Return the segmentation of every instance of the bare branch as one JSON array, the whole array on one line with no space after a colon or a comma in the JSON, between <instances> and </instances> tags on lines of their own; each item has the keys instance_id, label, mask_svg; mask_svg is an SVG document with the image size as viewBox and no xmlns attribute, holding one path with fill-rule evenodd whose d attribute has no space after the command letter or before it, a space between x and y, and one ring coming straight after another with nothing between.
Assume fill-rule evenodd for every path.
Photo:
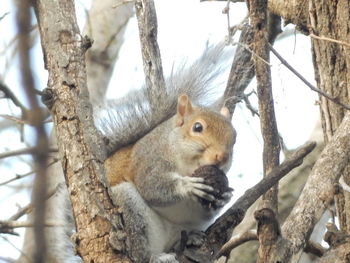
<instances>
[{"instance_id":1,"label":"bare branch","mask_svg":"<svg viewBox=\"0 0 350 263\"><path fill-rule=\"evenodd\" d=\"M53 96L52 114L63 170L70 195L77 231L76 237L77 251L85 261L115 262L119 260L127 260L127 255L112 249L110 237L121 227L119 214L108 194L103 163L106 157L106 153L102 137L94 125L93 117L87 86L85 66L85 54L86 48L85 43L80 34L75 15L74 1L60 0L56 1L46 0L36 0L36 9L44 55L46 59L46 66L49 72L49 88Z\"/></svg>"},{"instance_id":2,"label":"bare branch","mask_svg":"<svg viewBox=\"0 0 350 263\"><path fill-rule=\"evenodd\" d=\"M235 248L246 242L255 240L257 241L258 239L256 230L251 230L235 235L226 243L223 246L218 253L217 258L221 257L222 256L228 257L231 251Z\"/></svg>"},{"instance_id":3,"label":"bare branch","mask_svg":"<svg viewBox=\"0 0 350 263\"><path fill-rule=\"evenodd\" d=\"M264 143L263 156L264 176L271 170L279 164L280 143L274 110L272 91L271 76L270 66L263 62L255 58L255 69L257 81L257 91L259 102L259 109L261 130ZM269 53L267 35L267 1L254 1L250 1L250 13L252 28L254 28L254 40L253 51L265 61L269 61ZM277 186L276 186L263 196L263 207L268 207L277 213Z\"/></svg>"},{"instance_id":4,"label":"bare branch","mask_svg":"<svg viewBox=\"0 0 350 263\"><path fill-rule=\"evenodd\" d=\"M252 59L253 53L251 47L253 43L253 32L251 26L247 24L241 24L240 27L242 31L240 37L233 62L232 63L231 69L224 95L224 103L228 108L231 114L233 115L235 108L236 103L244 96L244 91L251 81L255 75L254 59ZM269 14L268 29L268 35L269 43L273 44L278 34L281 33L280 23L280 18L276 16ZM255 54L256 57L260 58L259 56Z\"/></svg>"},{"instance_id":5,"label":"bare branch","mask_svg":"<svg viewBox=\"0 0 350 263\"><path fill-rule=\"evenodd\" d=\"M14 156L26 154L34 154L38 152L39 151L38 147L27 147L29 148L18 149L20 150L9 151L4 153L0 153L0 159L2 159ZM55 149L48 149L47 152L56 152L59 150Z\"/></svg>"},{"instance_id":6,"label":"bare branch","mask_svg":"<svg viewBox=\"0 0 350 263\"><path fill-rule=\"evenodd\" d=\"M8 233L7 231L10 229L18 228L35 227L35 222L29 221L23 221L23 222L7 220L0 220L0 233ZM45 227L51 227L64 226L64 222L48 221L46 222L44 222L43 225Z\"/></svg>"},{"instance_id":7,"label":"bare branch","mask_svg":"<svg viewBox=\"0 0 350 263\"><path fill-rule=\"evenodd\" d=\"M36 132L35 137L36 149L32 153L36 170L37 170L36 176L34 180L33 195L34 203L36 207L34 215L34 235L36 246L36 250L34 254L34 262L44 262L46 255L46 242L43 229L44 225L45 211L45 202L44 198L46 194L46 174L48 146L48 141L45 129L42 122L44 114L40 108L36 97L34 81L32 72L30 52L31 10L30 1L19 1L17 9L17 25L19 38L18 39L19 54L22 77L22 84L31 108L31 114L30 118Z\"/></svg>"},{"instance_id":8,"label":"bare branch","mask_svg":"<svg viewBox=\"0 0 350 263\"><path fill-rule=\"evenodd\" d=\"M334 191L334 184L338 182L344 167L348 164L350 156L350 112L347 112L341 124L332 138L323 150L320 156L314 166L306 184L299 198L292 211L285 221L282 227L282 236L291 242L291 246L285 247L286 251L278 251L282 258L286 259L282 262L293 262L299 258L305 244L309 238L313 228L329 205L333 201Z\"/></svg>"},{"instance_id":9,"label":"bare branch","mask_svg":"<svg viewBox=\"0 0 350 263\"><path fill-rule=\"evenodd\" d=\"M256 220L258 225L257 229L257 233L259 241L258 257L257 262L258 263L277 262L271 259L275 253L273 252L278 249L277 245L277 241L281 238L280 226L275 214L270 208L264 208L256 211L255 210L254 217Z\"/></svg>"},{"instance_id":10,"label":"bare branch","mask_svg":"<svg viewBox=\"0 0 350 263\"><path fill-rule=\"evenodd\" d=\"M31 204L31 203L22 208L9 218L9 220L16 220L18 219L24 215L29 213L35 208L35 204ZM53 196L58 190L58 188L62 187L66 187L59 184L58 184L56 188L52 189L49 193L48 191L46 198L45 196L45 200L46 200Z\"/></svg>"},{"instance_id":11,"label":"bare branch","mask_svg":"<svg viewBox=\"0 0 350 263\"><path fill-rule=\"evenodd\" d=\"M335 43L346 46L346 47L350 47L350 43L343 41L338 40L327 37L322 36L318 36L312 33L311 32L309 36L316 39L321 40L323 40Z\"/></svg>"},{"instance_id":12,"label":"bare branch","mask_svg":"<svg viewBox=\"0 0 350 263\"><path fill-rule=\"evenodd\" d=\"M21 250L16 247L18 246L16 246L8 239L4 236L2 235L0 235L0 237L4 240L9 244L16 250L24 257L26 261L30 262L30 258ZM18 262L17 260L15 261L7 261L10 262ZM0 257L1 260L5 258Z\"/></svg>"},{"instance_id":13,"label":"bare branch","mask_svg":"<svg viewBox=\"0 0 350 263\"><path fill-rule=\"evenodd\" d=\"M271 51L281 62L284 66L285 66L301 80L312 90L316 92L325 97L331 101L343 107L348 110L350 110L350 106L340 102L338 98L335 98L318 88L314 86L308 81L297 71L274 49L270 44L269 47Z\"/></svg>"},{"instance_id":14,"label":"bare branch","mask_svg":"<svg viewBox=\"0 0 350 263\"><path fill-rule=\"evenodd\" d=\"M234 59L232 63L231 69L228 81L226 87L224 95L225 102L224 103L229 110L232 115L235 109L236 104L240 99L244 93L244 91L254 76L255 74L254 67L254 63L252 59L252 55L250 51L244 47L248 47L252 44L253 38L252 30L248 24L243 26L243 28L240 37L238 47L237 47Z\"/></svg>"},{"instance_id":15,"label":"bare branch","mask_svg":"<svg viewBox=\"0 0 350 263\"><path fill-rule=\"evenodd\" d=\"M8 87L9 86L5 85L1 80L0 83L0 89L5 95L5 97L9 98L15 105L21 109L22 113L23 114L28 110L18 99Z\"/></svg>"},{"instance_id":16,"label":"bare branch","mask_svg":"<svg viewBox=\"0 0 350 263\"><path fill-rule=\"evenodd\" d=\"M137 0L135 3L136 12L138 21L139 32L141 44L143 61L144 70L146 81L145 81L148 93L150 94L148 98L155 101L150 101L150 105L158 107L158 101L162 100L164 95L166 96L166 92L165 83L163 72L160 52L159 47L157 41L157 20L155 8L153 0Z\"/></svg>"},{"instance_id":17,"label":"bare branch","mask_svg":"<svg viewBox=\"0 0 350 263\"><path fill-rule=\"evenodd\" d=\"M225 212L221 217L217 219L215 223L206 230L207 240L199 247L186 247L184 252L179 257L183 259L190 258L194 260L203 259L212 260L216 258L218 252L222 246L222 245L226 243L231 235L234 228L242 221L247 210L256 200L291 170L301 164L305 156L313 150L316 145L314 141L303 146L290 155L281 165L271 170L269 174L253 187L246 191L244 195L239 198L232 207Z\"/></svg>"},{"instance_id":18,"label":"bare branch","mask_svg":"<svg viewBox=\"0 0 350 263\"><path fill-rule=\"evenodd\" d=\"M261 132L263 140L263 173L264 177L273 169L279 165L280 148L279 135L277 127L272 90L271 71L269 63L270 61L268 35L268 21L267 0L249 0L249 9L251 24L254 34L254 43L252 49L256 55L263 59L255 59L255 70L257 82L257 90L259 109ZM255 217L258 222L258 230L259 246L257 263L266 262L272 250L276 249L273 241L277 240L280 235L279 226L275 216L278 212L278 183L263 195L260 205L262 209L255 212Z\"/></svg>"},{"instance_id":19,"label":"bare branch","mask_svg":"<svg viewBox=\"0 0 350 263\"><path fill-rule=\"evenodd\" d=\"M18 180L19 180L28 176L31 175L35 174L37 171L34 170L27 173L23 174L18 174L14 177L10 179L0 183L0 186L2 186L10 183L11 182ZM55 159L50 163L49 163L47 167L48 167L55 163L59 161L59 159Z\"/></svg>"}]
</instances>

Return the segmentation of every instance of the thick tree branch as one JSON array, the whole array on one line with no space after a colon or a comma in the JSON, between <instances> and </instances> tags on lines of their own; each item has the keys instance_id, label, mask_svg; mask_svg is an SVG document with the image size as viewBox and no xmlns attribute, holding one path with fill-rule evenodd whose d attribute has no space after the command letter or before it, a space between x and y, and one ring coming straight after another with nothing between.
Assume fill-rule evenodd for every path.
<instances>
[{"instance_id":1,"label":"thick tree branch","mask_svg":"<svg viewBox=\"0 0 350 263\"><path fill-rule=\"evenodd\" d=\"M283 0L268 0L268 7L270 12L281 17L285 20L285 25L290 23L295 24L300 31L306 33L308 32L308 26L307 22L308 18L308 1L304 0L285 1ZM239 2L246 2L243 0L231 0L232 3ZM227 0L200 0L203 1L223 1L227 2Z\"/></svg>"},{"instance_id":2,"label":"thick tree branch","mask_svg":"<svg viewBox=\"0 0 350 263\"><path fill-rule=\"evenodd\" d=\"M163 72L160 52L159 47L157 41L157 19L156 12L153 0L137 0L135 3L136 13L138 21L139 32L141 44L141 49L142 53L146 87L148 92L151 106L159 107L157 102L163 99L166 95L165 82Z\"/></svg>"},{"instance_id":3,"label":"thick tree branch","mask_svg":"<svg viewBox=\"0 0 350 263\"><path fill-rule=\"evenodd\" d=\"M255 58L255 68L257 83L257 89L259 108L261 131L264 143L263 148L263 174L265 176L273 169L279 165L280 145L274 107L274 102L272 92L271 72L269 64L265 63L270 61L269 53L268 32L268 22L267 1L254 0L249 1L251 23L254 34L254 42L252 50L260 59ZM275 227L271 227L270 223L272 216L269 217L270 221L264 218L268 214L261 211L271 211L272 215L278 214L278 185L276 184L269 191L264 194L260 206L264 209L256 212L257 213L261 212L264 216L262 220L261 216L255 215L258 221L261 226L258 230L259 244L258 258L257 262L266 262L272 249L275 249L273 240L278 238L277 232Z\"/></svg>"},{"instance_id":4,"label":"thick tree branch","mask_svg":"<svg viewBox=\"0 0 350 263\"><path fill-rule=\"evenodd\" d=\"M282 236L292 243L285 247L285 251L279 251L280 256L285 260L281 262L296 262L299 258L302 251L305 246L316 223L318 222L325 210L333 200L334 192L334 184L338 182L340 176L344 168L349 163L350 153L350 112L347 112L341 124L338 128L335 134L323 150L319 158L314 166L306 184L299 198L292 211L285 221L282 227Z\"/></svg>"},{"instance_id":5,"label":"thick tree branch","mask_svg":"<svg viewBox=\"0 0 350 263\"><path fill-rule=\"evenodd\" d=\"M31 13L29 1L18 1L17 19L19 56L20 59L22 84L30 105L32 115L30 118L35 131L35 149L32 153L34 161L34 166L37 171L34 181L33 192L33 201L36 207L34 214L34 239L36 246L33 259L34 262L45 262L46 252L46 240L43 229L45 224L45 198L47 185L46 184L47 153L49 149L48 140L44 126L42 122L44 114L40 107L36 96L31 64L30 49Z\"/></svg>"},{"instance_id":6,"label":"thick tree branch","mask_svg":"<svg viewBox=\"0 0 350 263\"><path fill-rule=\"evenodd\" d=\"M42 44L47 69L49 70L49 78L48 85L52 95L52 111L59 151L75 217L77 232L76 238L78 254L87 262L116 262L122 258L126 260L125 255L119 254L109 245L110 236L116 233L111 223L118 225L118 212L108 195L105 181L103 164L105 157L105 152L102 139L94 125L92 117L92 110L88 94L85 67L85 56L86 46L80 35L75 16L74 2L62 0L57 1L45 0L36 0L36 11L38 18Z\"/></svg>"},{"instance_id":7,"label":"thick tree branch","mask_svg":"<svg viewBox=\"0 0 350 263\"><path fill-rule=\"evenodd\" d=\"M275 14L281 16L285 20L285 24L291 23L297 26L297 29L304 33L308 33L308 26L307 22L308 18L308 1L304 0L287 1L281 0L269 0L268 5L269 11Z\"/></svg>"},{"instance_id":8,"label":"thick tree branch","mask_svg":"<svg viewBox=\"0 0 350 263\"><path fill-rule=\"evenodd\" d=\"M255 59L255 69L257 81L257 90L259 102L259 109L261 129L262 135L264 142L263 158L264 174L266 175L268 172L279 164L279 157L280 149L279 138L276 121L274 110L272 91L271 76L270 66L259 59ZM265 61L269 62L269 55L267 25L267 1L256 1L254 0L249 2L250 4L250 12L251 22L254 33L254 37L253 52ZM263 198L264 202L263 207L268 207L276 212L277 212L277 186L275 189L264 195Z\"/></svg>"},{"instance_id":9,"label":"thick tree branch","mask_svg":"<svg viewBox=\"0 0 350 263\"><path fill-rule=\"evenodd\" d=\"M245 24L243 26L239 41L234 58L231 68L229 76L224 95L225 105L229 110L232 115L235 109L236 103L240 101L244 94L244 91L249 84L253 77L255 76L254 63L252 59L252 54L249 48L252 43L253 39L253 34L251 29L249 25Z\"/></svg>"},{"instance_id":10,"label":"thick tree branch","mask_svg":"<svg viewBox=\"0 0 350 263\"><path fill-rule=\"evenodd\" d=\"M225 104L228 108L232 116L237 102L241 101L244 96L244 92L248 85L255 75L255 70L254 61L252 58L252 52L251 48L253 41L253 32L251 26L247 24L242 25L242 30L231 68L229 76L224 95ZM275 15L269 14L269 19L268 23L269 27L268 34L269 43L273 44L277 36L281 31L280 25L281 23L281 19Z\"/></svg>"},{"instance_id":11,"label":"thick tree branch","mask_svg":"<svg viewBox=\"0 0 350 263\"><path fill-rule=\"evenodd\" d=\"M187 247L184 252L180 256L182 262L189 262L189 258L196 262L211 262L216 258L219 251L223 244L227 242L231 235L233 230L242 220L247 210L256 200L290 171L302 163L304 157L313 150L316 145L315 143L311 142L302 147L293 153L279 166L273 169L269 174L253 187L247 190L244 195L239 198L232 207L228 210L219 218L216 221L206 232L207 237L204 243L199 247Z\"/></svg>"}]
</instances>

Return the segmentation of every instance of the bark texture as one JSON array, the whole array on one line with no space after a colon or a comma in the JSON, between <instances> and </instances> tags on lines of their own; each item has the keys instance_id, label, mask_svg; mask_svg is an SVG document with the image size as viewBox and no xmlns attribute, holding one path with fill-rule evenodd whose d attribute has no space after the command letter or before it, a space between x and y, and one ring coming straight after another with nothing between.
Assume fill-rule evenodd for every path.
<instances>
[{"instance_id":1,"label":"bark texture","mask_svg":"<svg viewBox=\"0 0 350 263\"><path fill-rule=\"evenodd\" d=\"M291 211L297 200L315 163L317 160L324 146L322 129L320 123L315 128L309 140L315 140L317 144L316 148L306 157L302 165L296 168L280 181L279 186L279 210L278 219L282 224ZM235 262L235 259L239 258L239 263L252 263L256 262L258 245L257 241L252 241L235 248L231 253L229 262ZM257 209L259 200L250 208L241 224L234 230L234 235L248 231L251 229L256 229L256 222L253 216L255 210Z\"/></svg>"},{"instance_id":2,"label":"bark texture","mask_svg":"<svg viewBox=\"0 0 350 263\"><path fill-rule=\"evenodd\" d=\"M293 0L289 1L279 0L269 0L268 3L269 11L277 15L281 16L285 20L285 24L291 23L297 26L297 29L307 34L308 30L307 22L308 20L308 2L305 0Z\"/></svg>"},{"instance_id":3,"label":"bark texture","mask_svg":"<svg viewBox=\"0 0 350 263\"><path fill-rule=\"evenodd\" d=\"M86 54L87 79L91 102L95 105L102 103L119 52L122 42L127 22L134 12L131 4L122 5L115 8L117 1L113 0L100 1L94 0L87 16L87 22L84 29L84 35L88 35L92 40L93 44ZM56 193L46 201L46 213L45 220L64 225L57 227L45 227L44 229L47 240L47 258L48 262L76 262L81 260L75 254L75 249L71 236L75 227L69 195L66 186L61 163L56 163L48 168L48 178L47 189ZM23 253L18 261L27 263L29 258L31 258L34 250L33 235L33 228L27 228L26 230L22 249ZM53 133L50 140L52 147L56 147L55 133ZM30 213L29 217L33 216Z\"/></svg>"},{"instance_id":4,"label":"bark texture","mask_svg":"<svg viewBox=\"0 0 350 263\"><path fill-rule=\"evenodd\" d=\"M321 89L343 103L349 104L350 100L350 47L324 39L320 39L312 38L312 48L314 59L314 64L317 83L320 89ZM350 24L349 20L350 8L350 2L345 0L333 1L330 5L329 1L313 1L309 0L310 10L310 32L319 37L331 39L344 42L349 44L350 34ZM331 102L323 97L320 97L322 122L325 137L325 141L329 141L332 137L342 121L346 111L344 108ZM350 193L347 191L339 193L336 197L337 209L337 214L339 217L341 230L350 234ZM350 186L350 165L347 165L342 174L345 183Z\"/></svg>"},{"instance_id":5,"label":"bark texture","mask_svg":"<svg viewBox=\"0 0 350 263\"><path fill-rule=\"evenodd\" d=\"M279 165L280 144L274 108L274 104L272 92L271 74L269 62L270 60L268 42L268 20L267 1L255 0L249 1L251 23L254 34L254 42L253 47L257 85L261 131L264 143L263 148L263 171L264 177L274 168ZM276 184L266 193L262 196L261 211L255 211L255 217L258 222L258 233L259 243L258 258L257 262L265 262L271 251L276 249L275 245L277 239L280 235L279 225L275 216L278 210L278 202L277 198L278 190L278 184Z\"/></svg>"},{"instance_id":6,"label":"bark texture","mask_svg":"<svg viewBox=\"0 0 350 263\"><path fill-rule=\"evenodd\" d=\"M118 212L114 207L108 195L104 180L103 162L105 158L102 139L94 126L92 116L92 110L88 95L85 66L86 41L82 39L76 22L74 5L73 1L63 1L37 0L36 9L46 67L49 72L48 89L46 93L50 95L53 103L51 108L60 156L72 204L77 231L75 238L77 252L85 262L118 262L122 256L115 253L110 244L110 239L115 232L109 220L113 222L118 222L117 218Z\"/></svg>"}]
</instances>

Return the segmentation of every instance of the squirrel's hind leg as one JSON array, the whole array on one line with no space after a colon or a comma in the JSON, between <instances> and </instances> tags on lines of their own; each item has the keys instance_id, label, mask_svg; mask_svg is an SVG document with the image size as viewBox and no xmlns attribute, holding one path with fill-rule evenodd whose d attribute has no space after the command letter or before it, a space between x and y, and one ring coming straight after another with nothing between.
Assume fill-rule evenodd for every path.
<instances>
[{"instance_id":1,"label":"squirrel's hind leg","mask_svg":"<svg viewBox=\"0 0 350 263\"><path fill-rule=\"evenodd\" d=\"M126 244L129 255L134 262L143 262L166 263L177 263L174 255L164 253L175 243L177 230L165 219L160 216L152 209L148 205L141 196L133 183L125 182L111 188L113 201L120 207L123 215L124 228L127 234L127 239Z\"/></svg>"}]
</instances>

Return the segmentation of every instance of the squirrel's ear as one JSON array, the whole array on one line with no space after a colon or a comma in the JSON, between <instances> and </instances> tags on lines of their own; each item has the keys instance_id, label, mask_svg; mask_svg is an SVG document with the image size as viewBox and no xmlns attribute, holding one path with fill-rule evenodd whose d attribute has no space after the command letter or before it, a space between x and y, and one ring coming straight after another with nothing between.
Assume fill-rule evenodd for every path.
<instances>
[{"instance_id":1,"label":"squirrel's ear","mask_svg":"<svg viewBox=\"0 0 350 263\"><path fill-rule=\"evenodd\" d=\"M186 94L182 94L184 95L180 95L178 99L177 109L176 118L176 125L178 126L182 126L184 123L184 119L186 115L191 113L193 109L192 106L191 102L189 98Z\"/></svg>"},{"instance_id":2,"label":"squirrel's ear","mask_svg":"<svg viewBox=\"0 0 350 263\"><path fill-rule=\"evenodd\" d=\"M227 118L230 118L230 113L228 108L226 107L222 107L220 111L220 114Z\"/></svg>"}]
</instances>

